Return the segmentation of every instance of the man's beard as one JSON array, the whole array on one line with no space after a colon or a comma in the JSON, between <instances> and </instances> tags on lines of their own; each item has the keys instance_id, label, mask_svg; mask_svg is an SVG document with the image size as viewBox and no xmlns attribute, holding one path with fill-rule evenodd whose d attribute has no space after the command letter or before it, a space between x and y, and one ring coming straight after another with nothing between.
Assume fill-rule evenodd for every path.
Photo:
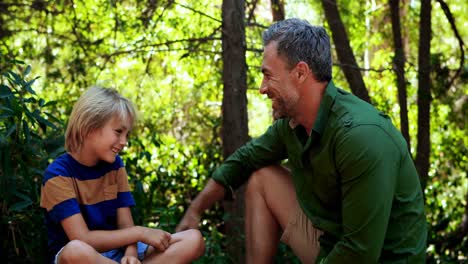
<instances>
[{"instance_id":1,"label":"man's beard","mask_svg":"<svg viewBox=\"0 0 468 264\"><path fill-rule=\"evenodd\" d=\"M286 109L285 101L282 99L277 99L277 103L275 108L272 107L273 113L272 112L274 120L282 119L283 118L287 118L288 116Z\"/></svg>"}]
</instances>

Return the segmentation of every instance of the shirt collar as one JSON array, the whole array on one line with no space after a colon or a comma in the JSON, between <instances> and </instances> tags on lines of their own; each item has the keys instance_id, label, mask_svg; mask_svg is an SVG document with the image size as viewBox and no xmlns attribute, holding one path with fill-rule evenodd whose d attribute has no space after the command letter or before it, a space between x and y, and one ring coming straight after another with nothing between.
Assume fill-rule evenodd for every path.
<instances>
[{"instance_id":1,"label":"shirt collar","mask_svg":"<svg viewBox=\"0 0 468 264\"><path fill-rule=\"evenodd\" d=\"M337 93L337 89L332 81L330 81L327 86L321 101L318 114L316 120L315 119L313 130L321 135L322 134L328 120L329 111L335 99ZM299 124L292 119L289 120L289 125L292 129L296 128Z\"/></svg>"}]
</instances>

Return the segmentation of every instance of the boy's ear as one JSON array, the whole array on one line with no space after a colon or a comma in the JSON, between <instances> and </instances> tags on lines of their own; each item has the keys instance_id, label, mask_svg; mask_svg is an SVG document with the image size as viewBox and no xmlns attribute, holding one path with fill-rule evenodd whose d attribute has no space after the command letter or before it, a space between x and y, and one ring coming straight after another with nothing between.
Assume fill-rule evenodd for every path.
<instances>
[{"instance_id":1,"label":"boy's ear","mask_svg":"<svg viewBox=\"0 0 468 264\"><path fill-rule=\"evenodd\" d=\"M86 139L92 131L81 131L80 136L81 143L80 141L81 145Z\"/></svg>"}]
</instances>

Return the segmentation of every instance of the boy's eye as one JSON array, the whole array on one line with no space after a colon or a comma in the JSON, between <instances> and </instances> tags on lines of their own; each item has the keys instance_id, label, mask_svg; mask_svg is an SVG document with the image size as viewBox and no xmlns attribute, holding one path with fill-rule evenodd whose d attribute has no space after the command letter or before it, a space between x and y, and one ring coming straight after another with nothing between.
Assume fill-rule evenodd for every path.
<instances>
[{"instance_id":1,"label":"boy's eye","mask_svg":"<svg viewBox=\"0 0 468 264\"><path fill-rule=\"evenodd\" d=\"M115 132L119 134L123 132L122 131L121 129L116 129Z\"/></svg>"}]
</instances>

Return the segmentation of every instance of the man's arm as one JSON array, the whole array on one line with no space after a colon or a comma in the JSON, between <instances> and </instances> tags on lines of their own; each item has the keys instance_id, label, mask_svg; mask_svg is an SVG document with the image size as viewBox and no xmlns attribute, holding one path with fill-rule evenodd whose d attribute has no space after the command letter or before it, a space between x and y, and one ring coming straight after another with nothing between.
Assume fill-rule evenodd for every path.
<instances>
[{"instance_id":1,"label":"man's arm","mask_svg":"<svg viewBox=\"0 0 468 264\"><path fill-rule=\"evenodd\" d=\"M242 185L249 177L253 171L260 168L274 163L286 158L286 149L279 131L286 126L289 130L288 120L277 120L261 137L252 140L237 150L227 159L223 163L213 174L207 185L191 204L176 229L177 232L191 228L198 228L202 213L216 202L224 198L227 190L231 196L233 190Z\"/></svg>"},{"instance_id":2,"label":"man's arm","mask_svg":"<svg viewBox=\"0 0 468 264\"><path fill-rule=\"evenodd\" d=\"M176 232L178 232L189 229L199 229L199 223L201 218L201 214L207 209L211 208L213 204L220 200L224 198L225 194L225 190L224 186L218 183L214 180L210 179L204 189L197 196L192 202L186 212L184 216L176 228Z\"/></svg>"}]
</instances>

